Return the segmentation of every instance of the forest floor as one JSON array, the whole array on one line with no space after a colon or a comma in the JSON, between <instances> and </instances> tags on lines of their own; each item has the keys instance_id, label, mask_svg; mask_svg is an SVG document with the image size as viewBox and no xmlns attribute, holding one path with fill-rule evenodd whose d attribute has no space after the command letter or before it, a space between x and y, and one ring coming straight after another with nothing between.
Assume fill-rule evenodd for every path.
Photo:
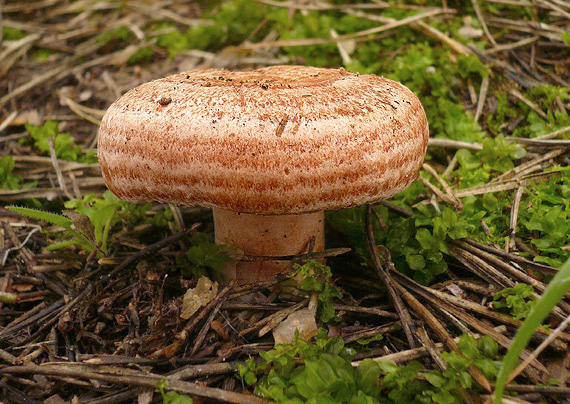
<instances>
[{"instance_id":1,"label":"forest floor","mask_svg":"<svg viewBox=\"0 0 570 404\"><path fill-rule=\"evenodd\" d=\"M489 402L502 359L520 325L561 265L570 257L570 4L561 0L386 1L284 1L66 0L1 1L0 89L0 403L110 403L191 402L225 402L478 403ZM194 293L204 303L194 314L186 315L185 293L222 262L224 252L213 244L213 225L210 209L121 202L106 190L96 156L98 126L109 104L134 86L177 72L205 68L245 70L280 64L306 64L390 77L413 89L423 103L431 126L428 153L419 179L408 190L381 204L327 213L327 268L299 256L291 260L302 273L297 292L281 287L282 278L247 286L207 287ZM557 328L570 314L570 294L565 295L538 330L520 359L526 358L556 329L556 333L508 387L504 403L567 403L570 396L570 332ZM299 340L276 347L272 332L292 313L310 307L321 330L309 344ZM5 208L10 205L62 214L55 217L37 213L38 221Z\"/></svg>"}]
</instances>

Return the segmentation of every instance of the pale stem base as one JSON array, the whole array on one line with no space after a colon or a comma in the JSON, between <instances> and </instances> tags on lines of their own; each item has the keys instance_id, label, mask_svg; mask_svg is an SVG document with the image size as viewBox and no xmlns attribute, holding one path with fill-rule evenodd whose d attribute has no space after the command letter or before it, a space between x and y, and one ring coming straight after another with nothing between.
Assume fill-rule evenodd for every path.
<instances>
[{"instance_id":1,"label":"pale stem base","mask_svg":"<svg viewBox=\"0 0 570 404\"><path fill-rule=\"evenodd\" d=\"M213 208L216 243L230 245L236 247L246 255L255 256L280 256L293 255L307 252L312 239L316 240L312 251L324 251L324 211L295 215L287 215L267 216L239 213L219 208ZM229 265L217 275L222 284L226 284L236 278L239 284L244 284L269 279L280 273L287 272L291 266L291 261L272 261L242 262Z\"/></svg>"}]
</instances>

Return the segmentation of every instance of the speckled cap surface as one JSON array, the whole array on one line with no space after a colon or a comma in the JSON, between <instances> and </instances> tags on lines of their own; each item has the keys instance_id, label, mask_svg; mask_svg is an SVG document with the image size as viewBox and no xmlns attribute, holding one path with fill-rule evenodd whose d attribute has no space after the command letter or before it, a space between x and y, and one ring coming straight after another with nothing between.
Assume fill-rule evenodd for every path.
<instances>
[{"instance_id":1,"label":"speckled cap surface","mask_svg":"<svg viewBox=\"0 0 570 404\"><path fill-rule=\"evenodd\" d=\"M106 185L119 198L132 201L155 201L186 205L215 206L239 212L270 215L340 209L386 199L403 190L416 179L425 155L429 133L426 115L417 97L402 84L378 76L353 74L341 69L325 69L301 66L275 66L252 71L200 70L177 74L141 85L129 91L110 106L101 123L98 140L98 155Z\"/></svg>"}]
</instances>

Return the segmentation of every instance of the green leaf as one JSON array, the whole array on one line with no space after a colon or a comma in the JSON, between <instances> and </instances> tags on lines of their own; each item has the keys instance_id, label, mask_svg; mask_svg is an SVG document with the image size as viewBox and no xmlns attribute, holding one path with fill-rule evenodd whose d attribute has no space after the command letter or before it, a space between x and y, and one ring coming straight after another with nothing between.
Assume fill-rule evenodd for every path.
<instances>
[{"instance_id":1,"label":"green leaf","mask_svg":"<svg viewBox=\"0 0 570 404\"><path fill-rule=\"evenodd\" d=\"M483 195L482 199L483 207L488 211L494 211L498 209L499 205L497 198L491 193L487 193Z\"/></svg>"},{"instance_id":2,"label":"green leaf","mask_svg":"<svg viewBox=\"0 0 570 404\"><path fill-rule=\"evenodd\" d=\"M236 249L231 246L219 244L210 241L208 236L204 233L198 233L192 237L191 241L193 245L187 250L187 258L194 266L192 269L195 275L202 274L208 269L218 270L225 264L234 260L236 253Z\"/></svg>"},{"instance_id":3,"label":"green leaf","mask_svg":"<svg viewBox=\"0 0 570 404\"><path fill-rule=\"evenodd\" d=\"M342 297L341 292L331 284L332 273L329 267L318 261L314 260L308 260L304 265L295 264L293 267L294 270L290 276L298 286L296 287L307 294L317 292L319 304L318 311L320 320L325 323L334 320L338 320L332 303L333 299Z\"/></svg>"},{"instance_id":4,"label":"green leaf","mask_svg":"<svg viewBox=\"0 0 570 404\"><path fill-rule=\"evenodd\" d=\"M94 227L94 231L95 239L97 245L101 245L101 250L106 253L107 249L106 243L109 229L111 225L111 222L118 206L118 203L112 203L95 210L89 215L89 218Z\"/></svg>"},{"instance_id":5,"label":"green leaf","mask_svg":"<svg viewBox=\"0 0 570 404\"><path fill-rule=\"evenodd\" d=\"M503 309L507 309L512 316L516 319L522 319L526 317L536 302L533 294L534 290L532 286L524 283L519 283L513 288L506 288L495 294L493 304L495 308L499 310Z\"/></svg>"},{"instance_id":6,"label":"green leaf","mask_svg":"<svg viewBox=\"0 0 570 404\"><path fill-rule=\"evenodd\" d=\"M458 372L461 372L465 370L469 367L469 359L453 351L449 352L443 352L441 356L444 361L454 370Z\"/></svg>"},{"instance_id":7,"label":"green leaf","mask_svg":"<svg viewBox=\"0 0 570 404\"><path fill-rule=\"evenodd\" d=\"M474 365L480 369L487 378L491 379L495 379L497 375L498 371L498 367L496 365L495 361L494 361L490 359L478 359L474 361Z\"/></svg>"},{"instance_id":8,"label":"green leaf","mask_svg":"<svg viewBox=\"0 0 570 404\"><path fill-rule=\"evenodd\" d=\"M247 384L251 386L257 382L257 378L254 374L253 372L249 371L244 374L244 380Z\"/></svg>"},{"instance_id":9,"label":"green leaf","mask_svg":"<svg viewBox=\"0 0 570 404\"><path fill-rule=\"evenodd\" d=\"M484 358L493 359L498 355L498 343L492 338L488 336L481 336L477 341L477 346Z\"/></svg>"},{"instance_id":10,"label":"green leaf","mask_svg":"<svg viewBox=\"0 0 570 404\"><path fill-rule=\"evenodd\" d=\"M15 164L13 157L10 155L4 155L0 160L0 169L2 169L4 174L6 175L11 174L13 171Z\"/></svg>"},{"instance_id":11,"label":"green leaf","mask_svg":"<svg viewBox=\"0 0 570 404\"><path fill-rule=\"evenodd\" d=\"M369 395L375 395L378 393L379 389L378 381L382 373L382 369L377 362L369 358L362 361L358 366L355 373L355 377L356 383L361 390L365 393Z\"/></svg>"},{"instance_id":12,"label":"green leaf","mask_svg":"<svg viewBox=\"0 0 570 404\"><path fill-rule=\"evenodd\" d=\"M364 393L364 392L360 390L356 393L357 394L352 396L349 402L349 404L380 404L380 401L373 397Z\"/></svg>"},{"instance_id":13,"label":"green leaf","mask_svg":"<svg viewBox=\"0 0 570 404\"><path fill-rule=\"evenodd\" d=\"M63 216L39 210L29 208L10 206L6 206L7 209L25 216L39 220L51 223L57 226L63 227L67 230L71 230L72 220Z\"/></svg>"},{"instance_id":14,"label":"green leaf","mask_svg":"<svg viewBox=\"0 0 570 404\"><path fill-rule=\"evenodd\" d=\"M89 252L93 250L93 245L88 240L83 237L72 237L72 238L58 242L57 242L46 247L46 250L53 251L70 246L79 246Z\"/></svg>"},{"instance_id":15,"label":"green leaf","mask_svg":"<svg viewBox=\"0 0 570 404\"><path fill-rule=\"evenodd\" d=\"M466 372L461 372L459 376L459 381L462 387L466 389L468 389L472 387L472 378L470 374Z\"/></svg>"},{"instance_id":16,"label":"green leaf","mask_svg":"<svg viewBox=\"0 0 570 404\"><path fill-rule=\"evenodd\" d=\"M0 189L10 189L15 190L24 188L35 187L35 183L29 183L24 186L22 185L23 181L22 177L13 173L15 165L14 158L10 155L5 155L0 158Z\"/></svg>"},{"instance_id":17,"label":"green leaf","mask_svg":"<svg viewBox=\"0 0 570 404\"><path fill-rule=\"evenodd\" d=\"M442 391L444 392L437 392L432 396L433 400L434 403L441 404L452 404L457 403L457 401L455 397L447 391Z\"/></svg>"},{"instance_id":18,"label":"green leaf","mask_svg":"<svg viewBox=\"0 0 570 404\"><path fill-rule=\"evenodd\" d=\"M296 375L291 378L290 381L296 388L296 393L300 396L305 400L312 398L317 395L314 389L318 390L318 389L323 387L323 383L315 372L313 366L313 371L306 371L300 372ZM304 370L303 368L299 368L299 370Z\"/></svg>"},{"instance_id":19,"label":"green leaf","mask_svg":"<svg viewBox=\"0 0 570 404\"><path fill-rule=\"evenodd\" d=\"M303 278L300 284L301 289L302 289L307 292L313 291L318 292L322 292L324 287L322 283L320 282L315 278L310 276Z\"/></svg>"},{"instance_id":20,"label":"green leaf","mask_svg":"<svg viewBox=\"0 0 570 404\"><path fill-rule=\"evenodd\" d=\"M412 270L420 270L424 268L426 264L425 258L421 255L415 254L411 254L406 256L406 261Z\"/></svg>"},{"instance_id":21,"label":"green leaf","mask_svg":"<svg viewBox=\"0 0 570 404\"><path fill-rule=\"evenodd\" d=\"M64 160L75 161L82 163L93 163L97 162L96 151L83 152L79 146L75 143L71 134L67 133L59 133L58 121L46 120L43 125L38 126L27 123L25 125L26 129L34 141L34 146L40 150L44 155L50 155L49 139L52 138L55 152L57 157Z\"/></svg>"},{"instance_id":22,"label":"green leaf","mask_svg":"<svg viewBox=\"0 0 570 404\"><path fill-rule=\"evenodd\" d=\"M473 170L477 168L481 165L479 158L466 149L459 149L456 154L457 160L460 166L466 170Z\"/></svg>"},{"instance_id":23,"label":"green leaf","mask_svg":"<svg viewBox=\"0 0 570 404\"><path fill-rule=\"evenodd\" d=\"M188 396L179 394L171 391L167 392L165 391L168 387L168 380L162 380L157 382L157 387L156 392L159 392L161 394L164 404L192 404L193 402L192 398Z\"/></svg>"},{"instance_id":24,"label":"green leaf","mask_svg":"<svg viewBox=\"0 0 570 404\"><path fill-rule=\"evenodd\" d=\"M163 403L166 404L192 404L193 402L192 398L188 396L184 395L181 395L175 392L170 391L162 395L163 399Z\"/></svg>"},{"instance_id":25,"label":"green leaf","mask_svg":"<svg viewBox=\"0 0 570 404\"><path fill-rule=\"evenodd\" d=\"M25 32L19 29L4 25L1 27L3 40L8 41L14 41L22 39L26 37L27 35Z\"/></svg>"},{"instance_id":26,"label":"green leaf","mask_svg":"<svg viewBox=\"0 0 570 404\"><path fill-rule=\"evenodd\" d=\"M356 341L359 345L366 345L372 342L379 341L383 339L383 335L380 333L378 333L378 334L374 336L367 339L360 339Z\"/></svg>"},{"instance_id":27,"label":"green leaf","mask_svg":"<svg viewBox=\"0 0 570 404\"><path fill-rule=\"evenodd\" d=\"M424 228L422 228L417 230L416 237L420 244L423 249L429 250L433 249L436 244L436 242L433 237L429 230Z\"/></svg>"},{"instance_id":28,"label":"green leaf","mask_svg":"<svg viewBox=\"0 0 570 404\"><path fill-rule=\"evenodd\" d=\"M444 377L440 373L434 372L426 372L425 375L426 380L436 388L440 388L444 385L446 381Z\"/></svg>"},{"instance_id":29,"label":"green leaf","mask_svg":"<svg viewBox=\"0 0 570 404\"><path fill-rule=\"evenodd\" d=\"M461 336L461 337L458 343L458 347L461 353L466 357L470 359L474 359L478 357L479 351L476 339L469 335L465 334Z\"/></svg>"},{"instance_id":30,"label":"green leaf","mask_svg":"<svg viewBox=\"0 0 570 404\"><path fill-rule=\"evenodd\" d=\"M395 362L386 360L382 360L378 362L377 363L382 372L387 373L391 373L395 372L398 368L398 366Z\"/></svg>"}]
</instances>

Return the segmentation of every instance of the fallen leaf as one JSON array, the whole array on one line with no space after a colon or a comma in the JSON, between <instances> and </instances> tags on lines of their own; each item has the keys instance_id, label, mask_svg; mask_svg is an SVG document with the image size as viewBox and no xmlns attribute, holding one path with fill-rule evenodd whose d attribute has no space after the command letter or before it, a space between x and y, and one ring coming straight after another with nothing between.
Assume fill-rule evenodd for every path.
<instances>
[{"instance_id":1,"label":"fallen leaf","mask_svg":"<svg viewBox=\"0 0 570 404\"><path fill-rule=\"evenodd\" d=\"M198 281L196 287L187 291L184 297L181 312L181 318L188 319L201 307L210 302L216 295L218 291L218 282L213 282L207 277L203 276Z\"/></svg>"},{"instance_id":2,"label":"fallen leaf","mask_svg":"<svg viewBox=\"0 0 570 404\"><path fill-rule=\"evenodd\" d=\"M69 404L69 402L65 400L57 394L53 395L44 400L44 404Z\"/></svg>"},{"instance_id":3,"label":"fallen leaf","mask_svg":"<svg viewBox=\"0 0 570 404\"><path fill-rule=\"evenodd\" d=\"M150 404L152 400L153 396L153 390L150 390L142 392L137 396L137 404Z\"/></svg>"},{"instance_id":4,"label":"fallen leaf","mask_svg":"<svg viewBox=\"0 0 570 404\"><path fill-rule=\"evenodd\" d=\"M62 213L67 217L72 220L74 225L75 229L91 242L95 243L94 227L89 217L81 213L71 210L64 210Z\"/></svg>"},{"instance_id":5,"label":"fallen leaf","mask_svg":"<svg viewBox=\"0 0 570 404\"><path fill-rule=\"evenodd\" d=\"M228 341L230 339L228 331L219 320L215 320L210 323L210 325L211 329L219 335L224 341Z\"/></svg>"},{"instance_id":6,"label":"fallen leaf","mask_svg":"<svg viewBox=\"0 0 570 404\"><path fill-rule=\"evenodd\" d=\"M299 339L307 340L317 334L317 326L314 311L306 308L297 311L291 314L273 330L273 333L275 344L292 343L297 329L299 332Z\"/></svg>"}]
</instances>

